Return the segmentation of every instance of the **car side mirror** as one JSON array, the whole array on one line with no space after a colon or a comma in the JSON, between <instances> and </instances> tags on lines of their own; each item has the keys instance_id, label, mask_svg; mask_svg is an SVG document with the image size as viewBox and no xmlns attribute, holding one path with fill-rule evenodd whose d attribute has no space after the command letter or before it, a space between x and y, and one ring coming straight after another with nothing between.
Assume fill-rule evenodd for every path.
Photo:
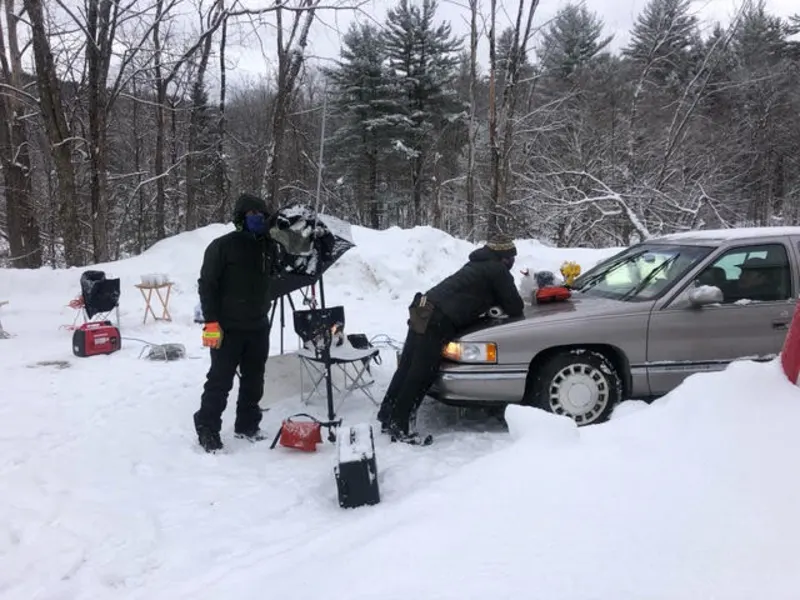
<instances>
[{"instance_id":1,"label":"car side mirror","mask_svg":"<svg viewBox=\"0 0 800 600\"><path fill-rule=\"evenodd\" d=\"M696 308L700 308L707 305L720 304L724 303L724 296L722 290L716 286L702 285L689 290L687 295L690 306Z\"/></svg>"}]
</instances>

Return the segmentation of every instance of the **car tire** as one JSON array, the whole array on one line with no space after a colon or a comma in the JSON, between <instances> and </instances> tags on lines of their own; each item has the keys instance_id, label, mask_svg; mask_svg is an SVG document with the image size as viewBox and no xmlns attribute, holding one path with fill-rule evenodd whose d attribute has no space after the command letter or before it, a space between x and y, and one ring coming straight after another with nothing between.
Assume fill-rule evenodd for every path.
<instances>
[{"instance_id":1,"label":"car tire","mask_svg":"<svg viewBox=\"0 0 800 600\"><path fill-rule=\"evenodd\" d=\"M547 359L533 374L529 404L552 413L571 417L579 427L603 422L609 418L615 406L622 398L622 380L616 368L610 359L600 352L586 349L575 349L560 352Z\"/></svg>"}]
</instances>

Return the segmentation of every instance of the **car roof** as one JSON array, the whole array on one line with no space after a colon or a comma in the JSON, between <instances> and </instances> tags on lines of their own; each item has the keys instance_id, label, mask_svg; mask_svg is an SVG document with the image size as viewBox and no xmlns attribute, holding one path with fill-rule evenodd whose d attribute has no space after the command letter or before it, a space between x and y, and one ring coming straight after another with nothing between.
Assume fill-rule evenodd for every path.
<instances>
[{"instance_id":1,"label":"car roof","mask_svg":"<svg viewBox=\"0 0 800 600\"><path fill-rule=\"evenodd\" d=\"M722 243L750 239L786 236L800 236L800 226L774 226L772 227L750 227L723 229L689 231L664 235L646 240L650 242L676 242L701 245L711 243Z\"/></svg>"}]
</instances>

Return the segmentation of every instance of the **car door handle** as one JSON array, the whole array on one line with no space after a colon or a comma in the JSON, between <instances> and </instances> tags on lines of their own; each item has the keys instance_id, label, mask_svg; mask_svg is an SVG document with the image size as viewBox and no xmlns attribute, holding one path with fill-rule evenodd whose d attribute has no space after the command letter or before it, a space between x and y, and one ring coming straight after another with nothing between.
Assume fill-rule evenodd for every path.
<instances>
[{"instance_id":1,"label":"car door handle","mask_svg":"<svg viewBox=\"0 0 800 600\"><path fill-rule=\"evenodd\" d=\"M772 328L776 330L784 330L788 329L788 325L789 323L788 321L778 320L774 320L776 321L772 321Z\"/></svg>"}]
</instances>

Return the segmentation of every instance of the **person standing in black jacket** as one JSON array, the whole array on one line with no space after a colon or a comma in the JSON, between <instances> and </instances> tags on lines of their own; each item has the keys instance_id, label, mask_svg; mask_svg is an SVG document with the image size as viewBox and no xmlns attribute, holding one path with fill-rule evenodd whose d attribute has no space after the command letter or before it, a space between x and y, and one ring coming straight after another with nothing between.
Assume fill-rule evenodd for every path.
<instances>
[{"instance_id":1,"label":"person standing in black jacket","mask_svg":"<svg viewBox=\"0 0 800 600\"><path fill-rule=\"evenodd\" d=\"M201 400L201 407L193 416L199 444L209 453L223 448L220 436L222 414L225 410L237 367L241 367L241 373L234 429L236 436L255 441L265 439L259 427L262 415L259 403L263 394L265 369L269 351L269 335L270 285L275 245L269 235L270 221L266 204L261 198L243 193L237 200L234 210L235 230L212 241L206 249L198 283L201 308L204 322L203 345L210 348L211 363Z\"/></svg>"},{"instance_id":2,"label":"person standing in black jacket","mask_svg":"<svg viewBox=\"0 0 800 600\"><path fill-rule=\"evenodd\" d=\"M427 445L433 441L431 435L422 439L419 434L410 432L410 422L434 381L442 359L442 350L456 335L458 331L476 322L480 316L493 307L500 307L510 318L523 315L524 304L511 274L517 252L513 240L503 235L488 240L486 245L472 252L468 263L424 294L417 293L409 309L409 328L398 366L385 395L378 414L383 433L390 433L393 441Z\"/></svg>"}]
</instances>

